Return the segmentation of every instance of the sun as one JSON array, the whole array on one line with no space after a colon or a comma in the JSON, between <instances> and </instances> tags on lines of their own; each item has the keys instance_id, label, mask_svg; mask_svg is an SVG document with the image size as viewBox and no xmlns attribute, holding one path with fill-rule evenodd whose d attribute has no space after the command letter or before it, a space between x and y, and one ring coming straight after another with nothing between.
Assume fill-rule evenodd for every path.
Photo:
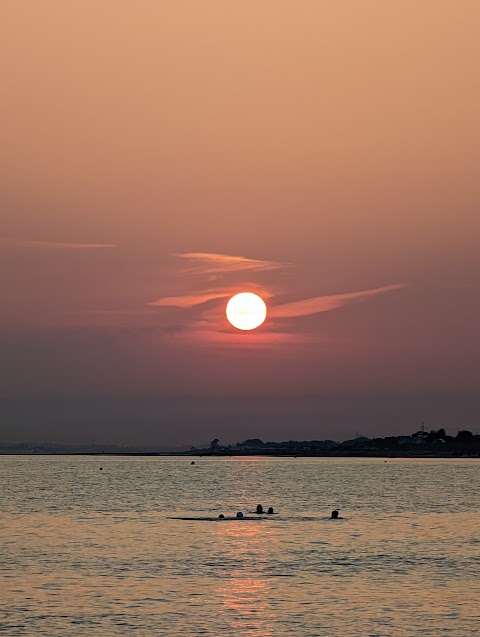
<instances>
[{"instance_id":1,"label":"sun","mask_svg":"<svg viewBox=\"0 0 480 637\"><path fill-rule=\"evenodd\" d=\"M237 294L230 299L226 308L226 315L228 320L235 328L246 331L255 329L264 323L267 315L267 308L265 303L262 298L255 294L247 292Z\"/></svg>"}]
</instances>

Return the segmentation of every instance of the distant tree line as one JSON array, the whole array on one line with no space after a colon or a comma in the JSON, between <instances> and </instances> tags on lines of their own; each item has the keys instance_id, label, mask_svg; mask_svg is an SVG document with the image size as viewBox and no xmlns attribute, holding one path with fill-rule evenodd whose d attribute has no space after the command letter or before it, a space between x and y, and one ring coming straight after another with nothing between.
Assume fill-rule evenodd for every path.
<instances>
[{"instance_id":1,"label":"distant tree line","mask_svg":"<svg viewBox=\"0 0 480 637\"><path fill-rule=\"evenodd\" d=\"M292 440L279 442L273 441L265 442L258 438L250 438L232 445L221 445L218 438L213 439L208 448L200 449L193 447L190 452L221 455L247 454L271 454L340 455L345 452L372 454L376 452L403 452L407 455L449 454L454 455L480 455L480 436L466 429L459 430L455 436L448 436L444 428L427 431L422 428L409 436L389 436L382 438L370 438L362 436L341 442L330 440L318 440L302 441Z\"/></svg>"}]
</instances>

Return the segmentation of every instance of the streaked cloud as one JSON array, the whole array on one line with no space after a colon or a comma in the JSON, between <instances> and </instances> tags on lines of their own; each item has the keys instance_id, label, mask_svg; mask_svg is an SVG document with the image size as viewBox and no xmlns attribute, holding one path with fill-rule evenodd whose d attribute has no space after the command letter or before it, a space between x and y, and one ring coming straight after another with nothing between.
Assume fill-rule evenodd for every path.
<instances>
[{"instance_id":1,"label":"streaked cloud","mask_svg":"<svg viewBox=\"0 0 480 637\"><path fill-rule=\"evenodd\" d=\"M405 288L406 284L394 284L392 285L355 292L333 295L321 296L274 306L269 311L269 316L276 318L291 318L311 315L333 310L351 302L359 300L364 300L370 297L375 296L399 289Z\"/></svg>"},{"instance_id":2,"label":"streaked cloud","mask_svg":"<svg viewBox=\"0 0 480 637\"><path fill-rule=\"evenodd\" d=\"M223 291L216 292L207 292L198 294L194 294L182 296L177 296L160 298L154 301L149 302L145 305L159 307L192 308L214 299L224 298L228 296L228 293Z\"/></svg>"},{"instance_id":3,"label":"streaked cloud","mask_svg":"<svg viewBox=\"0 0 480 637\"><path fill-rule=\"evenodd\" d=\"M256 292L266 300L270 299L268 314L269 318L280 319L298 318L334 310L347 304L360 301L406 287L406 284L396 284L353 292L321 296L275 305L274 291L266 286L260 286L256 283L249 283L246 287ZM226 284L201 290L197 289L177 296L165 296L146 303L146 306L157 308L174 308L185 312L185 322L191 326L202 324L202 329L222 331L221 321L216 302L229 297L239 291L236 286ZM261 260L238 256L214 253L188 252L175 255L190 263L190 267L184 270L184 274L205 275L212 279L219 275L239 273L264 272L289 267L288 263L273 261ZM277 329L272 325L273 332Z\"/></svg>"},{"instance_id":4,"label":"streaked cloud","mask_svg":"<svg viewBox=\"0 0 480 637\"><path fill-rule=\"evenodd\" d=\"M93 243L61 242L51 241L22 240L7 238L0 238L0 243L16 247L47 249L86 250L112 248L116 248L115 244Z\"/></svg>"},{"instance_id":5,"label":"streaked cloud","mask_svg":"<svg viewBox=\"0 0 480 637\"><path fill-rule=\"evenodd\" d=\"M190 262L190 266L187 271L193 274L205 275L252 271L265 271L282 269L288 267L289 264L275 261L252 259L247 257L213 253L195 253L182 253L175 255Z\"/></svg>"}]
</instances>

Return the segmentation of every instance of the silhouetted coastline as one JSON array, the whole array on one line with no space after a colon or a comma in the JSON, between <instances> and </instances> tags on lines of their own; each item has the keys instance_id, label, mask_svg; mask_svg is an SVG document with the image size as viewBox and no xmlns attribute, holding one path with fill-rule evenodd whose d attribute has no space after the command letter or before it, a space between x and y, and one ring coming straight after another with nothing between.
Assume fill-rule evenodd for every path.
<instances>
[{"instance_id":1,"label":"silhouetted coastline","mask_svg":"<svg viewBox=\"0 0 480 637\"><path fill-rule=\"evenodd\" d=\"M328 440L264 442L260 439L250 439L231 445L221 445L219 439L214 439L208 446L185 449L164 450L153 448L113 445L63 445L51 443L0 443L0 455L70 455L119 456L257 456L290 457L371 457L394 458L419 458L480 457L480 436L468 430L459 430L455 437L447 435L444 429L426 431L422 429L409 436L391 436L383 438L370 438L363 436L340 442Z\"/></svg>"},{"instance_id":2,"label":"silhouetted coastline","mask_svg":"<svg viewBox=\"0 0 480 637\"><path fill-rule=\"evenodd\" d=\"M363 436L341 442L330 440L296 441L292 440L283 442L264 442L259 439L249 439L235 445L222 446L218 439L213 440L207 448L201 449L192 448L190 452L195 455L218 456L266 455L271 456L320 457L458 457L480 457L480 435L474 434L468 430L459 430L456 436L448 436L444 429L426 431L422 429L408 436L391 436L383 438L370 438Z\"/></svg>"}]
</instances>

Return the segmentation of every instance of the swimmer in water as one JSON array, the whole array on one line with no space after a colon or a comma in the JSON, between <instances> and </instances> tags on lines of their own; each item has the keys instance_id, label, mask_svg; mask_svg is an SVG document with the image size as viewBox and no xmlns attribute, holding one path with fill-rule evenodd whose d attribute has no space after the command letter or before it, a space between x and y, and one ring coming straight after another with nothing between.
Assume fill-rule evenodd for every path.
<instances>
[{"instance_id":1,"label":"swimmer in water","mask_svg":"<svg viewBox=\"0 0 480 637\"><path fill-rule=\"evenodd\" d=\"M331 513L331 518L329 519L344 519L340 517L339 516L339 511L337 510L333 510Z\"/></svg>"},{"instance_id":2,"label":"swimmer in water","mask_svg":"<svg viewBox=\"0 0 480 637\"><path fill-rule=\"evenodd\" d=\"M267 514L272 515L270 514L274 514L274 510L273 507L269 507L267 513Z\"/></svg>"},{"instance_id":3,"label":"swimmer in water","mask_svg":"<svg viewBox=\"0 0 480 637\"><path fill-rule=\"evenodd\" d=\"M236 517L239 518L243 518L244 516L243 517L243 512L240 512L240 511L236 513Z\"/></svg>"},{"instance_id":4,"label":"swimmer in water","mask_svg":"<svg viewBox=\"0 0 480 637\"><path fill-rule=\"evenodd\" d=\"M260 504L258 504L256 508L256 514L262 514L264 513L263 508L264 507Z\"/></svg>"},{"instance_id":5,"label":"swimmer in water","mask_svg":"<svg viewBox=\"0 0 480 637\"><path fill-rule=\"evenodd\" d=\"M218 519L224 519L225 518L224 514L220 514L218 517L220 518Z\"/></svg>"}]
</instances>

